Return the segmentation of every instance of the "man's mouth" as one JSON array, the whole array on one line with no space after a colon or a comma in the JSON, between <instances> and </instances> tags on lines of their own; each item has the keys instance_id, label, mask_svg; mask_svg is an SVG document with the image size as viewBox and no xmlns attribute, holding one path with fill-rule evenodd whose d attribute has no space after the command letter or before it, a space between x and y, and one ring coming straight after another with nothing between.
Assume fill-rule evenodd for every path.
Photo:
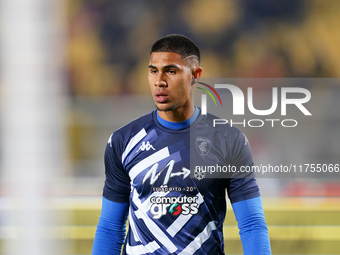
<instances>
[{"instance_id":1,"label":"man's mouth","mask_svg":"<svg viewBox=\"0 0 340 255\"><path fill-rule=\"evenodd\" d=\"M156 102L161 103L165 102L168 98L168 95L164 93L157 93L155 98Z\"/></svg>"}]
</instances>

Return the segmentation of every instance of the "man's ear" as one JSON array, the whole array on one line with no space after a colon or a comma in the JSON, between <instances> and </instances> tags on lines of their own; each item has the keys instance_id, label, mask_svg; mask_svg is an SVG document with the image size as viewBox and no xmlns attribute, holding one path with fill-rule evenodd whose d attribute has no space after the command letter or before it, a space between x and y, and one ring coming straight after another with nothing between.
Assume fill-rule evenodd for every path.
<instances>
[{"instance_id":1,"label":"man's ear","mask_svg":"<svg viewBox=\"0 0 340 255\"><path fill-rule=\"evenodd\" d=\"M199 81L203 74L203 68L201 67L195 67L192 71L192 84L190 85L193 85Z\"/></svg>"}]
</instances>

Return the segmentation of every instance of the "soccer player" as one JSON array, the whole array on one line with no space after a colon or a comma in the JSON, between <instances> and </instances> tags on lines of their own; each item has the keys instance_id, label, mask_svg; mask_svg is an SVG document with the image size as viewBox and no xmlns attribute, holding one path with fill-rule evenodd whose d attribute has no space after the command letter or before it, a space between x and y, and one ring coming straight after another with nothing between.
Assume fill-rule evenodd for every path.
<instances>
[{"instance_id":1,"label":"soccer player","mask_svg":"<svg viewBox=\"0 0 340 255\"><path fill-rule=\"evenodd\" d=\"M223 224L226 212L226 190L238 222L244 254L271 254L267 227L265 222L259 190L253 174L244 175L238 171L229 178L190 178L190 172L195 165L226 166L230 165L239 169L243 166L253 166L253 160L249 144L242 132L228 125L212 126L214 116L201 114L200 109L193 104L193 86L202 76L203 70L200 66L200 49L188 38L181 35L168 35L155 42L151 48L148 78L153 98L157 109L135 120L114 132L109 138L105 153L105 170L106 178L103 194L102 210L96 232L92 255L120 254L124 243L122 254L182 254L186 255L199 254L215 255L224 253ZM127 235L125 228L128 215L129 225Z\"/></svg>"}]
</instances>

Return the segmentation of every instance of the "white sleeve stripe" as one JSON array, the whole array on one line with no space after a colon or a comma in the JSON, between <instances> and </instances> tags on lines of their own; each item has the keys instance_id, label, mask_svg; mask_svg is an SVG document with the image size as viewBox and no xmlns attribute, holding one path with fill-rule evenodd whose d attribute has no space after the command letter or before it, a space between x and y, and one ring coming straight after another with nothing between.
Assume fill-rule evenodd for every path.
<instances>
[{"instance_id":1,"label":"white sleeve stripe","mask_svg":"<svg viewBox=\"0 0 340 255\"><path fill-rule=\"evenodd\" d=\"M129 142L125 150L122 155L122 164L124 164L124 161L129 152L135 147L137 143L143 139L147 134L144 128L138 132Z\"/></svg>"}]
</instances>

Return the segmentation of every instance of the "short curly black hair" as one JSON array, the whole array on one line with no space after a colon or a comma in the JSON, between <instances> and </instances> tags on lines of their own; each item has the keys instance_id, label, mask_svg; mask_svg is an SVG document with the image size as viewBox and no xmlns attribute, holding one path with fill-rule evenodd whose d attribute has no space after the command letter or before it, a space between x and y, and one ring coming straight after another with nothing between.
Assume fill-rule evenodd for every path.
<instances>
[{"instance_id":1,"label":"short curly black hair","mask_svg":"<svg viewBox=\"0 0 340 255\"><path fill-rule=\"evenodd\" d=\"M157 40L152 46L150 51L150 55L154 52L172 52L180 54L184 58L191 56L195 56L197 57L199 62L200 62L200 51L198 47L192 40L185 36L178 34L170 34Z\"/></svg>"}]
</instances>

